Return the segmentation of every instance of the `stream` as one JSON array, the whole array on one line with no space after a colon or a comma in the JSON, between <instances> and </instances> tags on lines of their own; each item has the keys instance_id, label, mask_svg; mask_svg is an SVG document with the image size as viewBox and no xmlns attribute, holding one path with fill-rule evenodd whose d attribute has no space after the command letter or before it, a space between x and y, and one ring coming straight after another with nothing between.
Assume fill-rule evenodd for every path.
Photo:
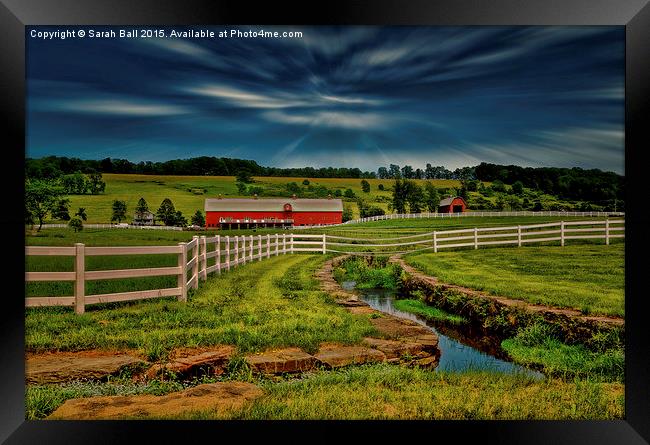
<instances>
[{"instance_id":1,"label":"stream","mask_svg":"<svg viewBox=\"0 0 650 445\"><path fill-rule=\"evenodd\" d=\"M488 370L512 374L521 373L537 379L544 379L544 374L508 361L507 356L501 349L499 339L484 335L484 331L463 326L451 327L439 322L427 320L417 315L395 309L392 304L397 291L388 289L355 289L355 281L345 281L340 284L345 290L353 290L358 293L361 300L367 303L374 309L402 318L412 320L430 329L439 336L440 360L436 370L450 371L477 370Z\"/></svg>"}]
</instances>

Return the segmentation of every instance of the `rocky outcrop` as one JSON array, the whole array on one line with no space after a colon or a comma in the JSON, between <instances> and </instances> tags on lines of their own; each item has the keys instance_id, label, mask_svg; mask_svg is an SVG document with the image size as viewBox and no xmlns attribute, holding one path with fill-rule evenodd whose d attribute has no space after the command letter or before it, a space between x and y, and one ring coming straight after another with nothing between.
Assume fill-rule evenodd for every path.
<instances>
[{"instance_id":1,"label":"rocky outcrop","mask_svg":"<svg viewBox=\"0 0 650 445\"><path fill-rule=\"evenodd\" d=\"M67 352L33 355L26 357L26 371L25 376L27 384L43 384L58 383L76 380L101 380L130 368L135 369L145 366L146 362L132 354L91 351Z\"/></svg>"},{"instance_id":2,"label":"rocky outcrop","mask_svg":"<svg viewBox=\"0 0 650 445\"><path fill-rule=\"evenodd\" d=\"M58 420L92 420L139 418L155 419L166 418L177 418L189 413L208 411L219 413L238 408L262 395L262 390L251 383L239 382L221 382L212 384L204 384L182 391L161 396L147 395L94 397L68 400L50 415L47 419Z\"/></svg>"}]
</instances>

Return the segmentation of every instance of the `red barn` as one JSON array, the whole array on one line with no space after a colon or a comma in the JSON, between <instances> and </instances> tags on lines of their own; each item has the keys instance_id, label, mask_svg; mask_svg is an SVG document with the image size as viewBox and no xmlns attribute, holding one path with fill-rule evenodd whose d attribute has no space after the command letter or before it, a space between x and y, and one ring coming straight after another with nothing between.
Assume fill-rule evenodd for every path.
<instances>
[{"instance_id":1,"label":"red barn","mask_svg":"<svg viewBox=\"0 0 650 445\"><path fill-rule=\"evenodd\" d=\"M462 197L457 196L453 197L446 198L440 201L439 206L439 213L460 213L464 212L467 208L467 204Z\"/></svg>"},{"instance_id":2,"label":"red barn","mask_svg":"<svg viewBox=\"0 0 650 445\"><path fill-rule=\"evenodd\" d=\"M249 198L233 198L229 199L216 198L205 200L206 228L241 228L264 227L285 227L322 224L337 224L342 223L343 204L341 199L312 199L278 198L265 199Z\"/></svg>"}]
</instances>

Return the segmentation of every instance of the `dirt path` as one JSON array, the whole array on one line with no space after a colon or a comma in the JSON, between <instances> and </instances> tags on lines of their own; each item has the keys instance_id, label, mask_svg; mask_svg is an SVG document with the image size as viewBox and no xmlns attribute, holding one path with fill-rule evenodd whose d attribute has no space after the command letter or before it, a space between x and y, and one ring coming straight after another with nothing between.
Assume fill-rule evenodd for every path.
<instances>
[{"instance_id":1,"label":"dirt path","mask_svg":"<svg viewBox=\"0 0 650 445\"><path fill-rule=\"evenodd\" d=\"M437 278L423 273L406 263L401 256L396 255L389 258L389 262L399 264L407 274L409 274L412 278L425 284L433 288L437 286L446 289L452 289L473 297L489 299L502 305L519 307L531 312L546 313L556 315L561 315L580 320L580 321L620 327L624 326L625 322L624 318L609 316L587 316L576 310L529 303L522 300L511 299L506 297L494 296L465 287L456 285L443 283L439 282Z\"/></svg>"}]
</instances>

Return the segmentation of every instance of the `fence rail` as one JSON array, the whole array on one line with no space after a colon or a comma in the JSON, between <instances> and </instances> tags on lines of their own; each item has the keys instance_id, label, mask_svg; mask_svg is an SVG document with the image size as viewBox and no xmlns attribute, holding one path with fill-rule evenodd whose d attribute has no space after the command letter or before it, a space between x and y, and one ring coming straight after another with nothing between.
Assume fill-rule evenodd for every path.
<instances>
[{"instance_id":1,"label":"fence rail","mask_svg":"<svg viewBox=\"0 0 650 445\"><path fill-rule=\"evenodd\" d=\"M59 306L73 306L77 314L84 314L86 305L174 296L180 301L186 302L188 289L195 289L213 273L220 274L234 267L273 256L303 252L320 253L342 253L356 255L382 255L410 253L431 250L436 253L441 249L469 247L476 249L483 246L514 245L520 246L530 243L559 241L562 247L568 239L604 239L608 245L611 239L624 237L624 219L559 222L538 224L436 231L421 234L387 238L353 238L319 234L281 234L222 236L194 236L191 241L168 246L87 247L79 242L72 247L25 246L25 256L74 256L74 272L37 271L25 273L25 282L48 281L70 281L74 283L74 296L60 296L26 297L26 307ZM86 256L149 255L154 254L174 254L178 256L177 266L110 270L85 270L85 260ZM85 286L86 281L143 277L177 276L177 287L106 294L86 295Z\"/></svg>"},{"instance_id":2,"label":"fence rail","mask_svg":"<svg viewBox=\"0 0 650 445\"><path fill-rule=\"evenodd\" d=\"M113 229L131 229L154 230L181 231L184 229L182 227L170 226L150 226L142 225L126 224L122 225L116 224L83 224L84 228ZM43 224L41 228L69 228L68 224L59 224L54 223L50 224Z\"/></svg>"},{"instance_id":3,"label":"fence rail","mask_svg":"<svg viewBox=\"0 0 650 445\"><path fill-rule=\"evenodd\" d=\"M388 214L362 218L347 221L341 224L327 225L296 226L294 229L306 229L318 227L324 227L339 226L369 222L384 220L405 219L438 218L488 217L506 217L529 216L548 216L571 217L624 217L626 212L611 212L595 211L587 212L545 211L471 211L459 213L433 213L427 212L407 214Z\"/></svg>"}]
</instances>

